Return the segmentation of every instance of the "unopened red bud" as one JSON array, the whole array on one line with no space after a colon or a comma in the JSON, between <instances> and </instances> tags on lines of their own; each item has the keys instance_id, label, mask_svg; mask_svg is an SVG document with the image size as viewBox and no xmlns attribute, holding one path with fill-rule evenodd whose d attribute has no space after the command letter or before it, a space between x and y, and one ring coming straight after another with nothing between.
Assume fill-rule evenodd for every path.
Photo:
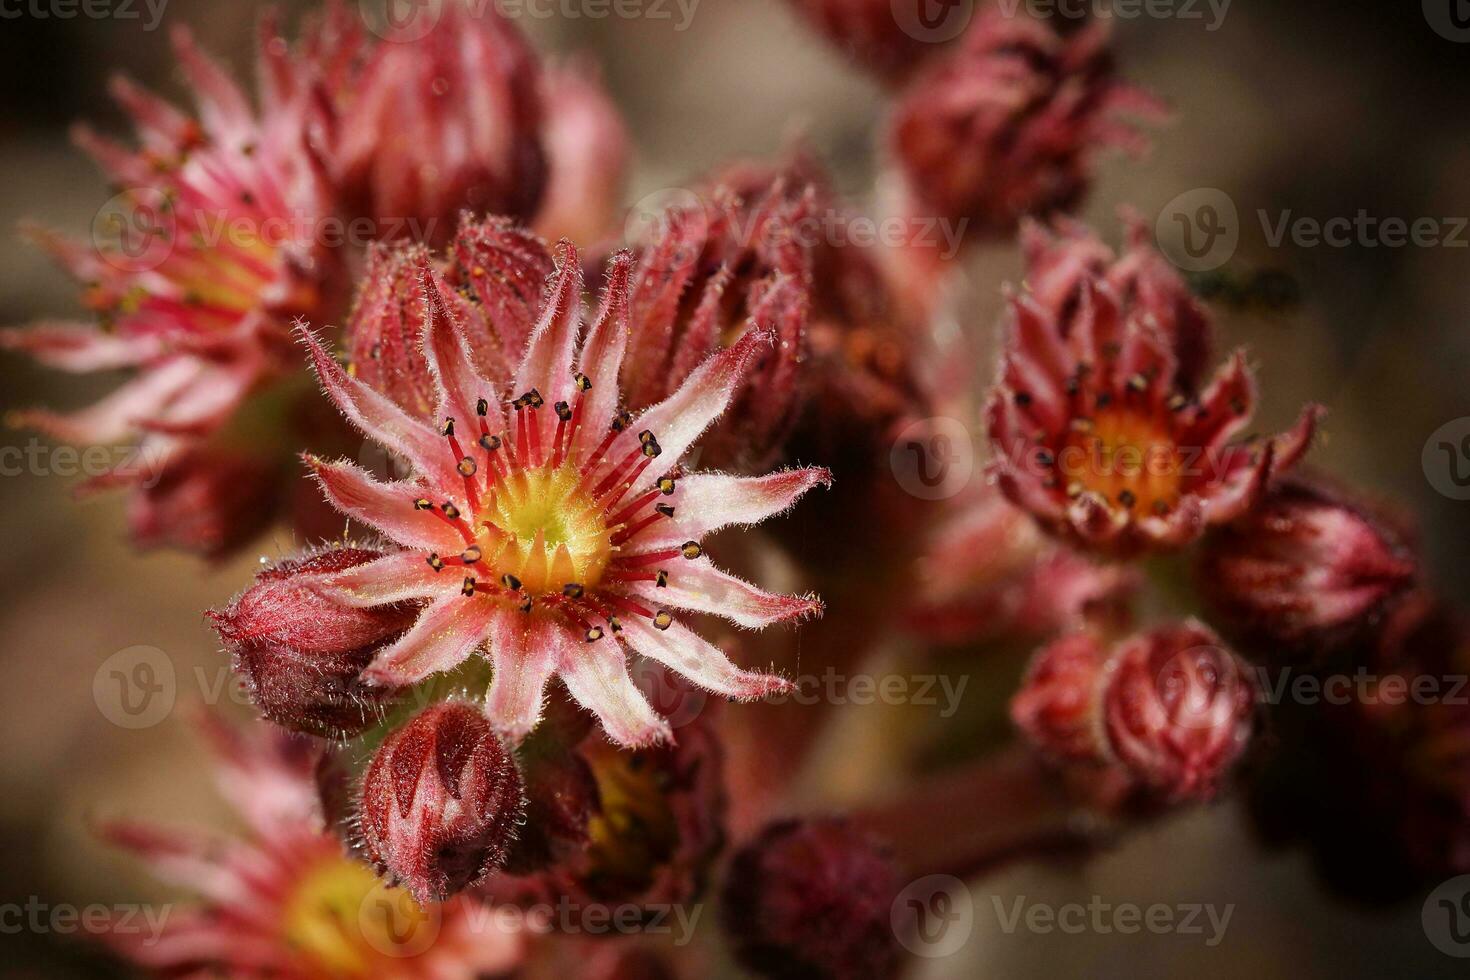
<instances>
[{"instance_id":1,"label":"unopened red bud","mask_svg":"<svg viewBox=\"0 0 1470 980\"><path fill-rule=\"evenodd\" d=\"M267 718L291 730L326 737L356 734L373 722L393 690L361 683L360 675L379 649L402 634L413 622L417 610L404 604L363 609L342 604L314 588L323 577L383 557L377 550L340 548L282 562L258 574L256 582L223 610L208 611L234 665L247 681L255 704Z\"/></svg>"},{"instance_id":2,"label":"unopened red bud","mask_svg":"<svg viewBox=\"0 0 1470 980\"><path fill-rule=\"evenodd\" d=\"M1014 722L1042 752L1058 760L1097 760L1106 755L1105 737L1099 722L1102 671L1107 652L1097 638L1088 633L1078 633L1060 639L1038 651L1020 689L1011 702L1011 716Z\"/></svg>"},{"instance_id":3,"label":"unopened red bud","mask_svg":"<svg viewBox=\"0 0 1470 980\"><path fill-rule=\"evenodd\" d=\"M1112 755L1140 781L1171 802L1213 797L1223 777L1248 744L1254 721L1255 688L1246 667L1211 631L1198 622L1190 621L1131 637L1110 656L1102 693L1102 718Z\"/></svg>"},{"instance_id":4,"label":"unopened red bud","mask_svg":"<svg viewBox=\"0 0 1470 980\"><path fill-rule=\"evenodd\" d=\"M899 877L887 853L871 836L845 821L829 819L774 823L738 852L732 863L723 896L723 923L742 965L761 976L779 978L840 978L846 980L889 977L897 971L898 949L891 923L891 906L900 889Z\"/></svg>"},{"instance_id":5,"label":"unopened red bud","mask_svg":"<svg viewBox=\"0 0 1470 980\"><path fill-rule=\"evenodd\" d=\"M1326 651L1362 636L1375 625L1388 602L1412 584L1417 572L1416 560L1399 535L1361 507L1326 490L1298 481L1275 486L1260 508L1210 537L1200 559L1201 585L1218 612L1235 627L1252 638L1289 651Z\"/></svg>"},{"instance_id":6,"label":"unopened red bud","mask_svg":"<svg viewBox=\"0 0 1470 980\"><path fill-rule=\"evenodd\" d=\"M411 891L420 902L441 901L471 886L502 865L525 807L521 775L513 758L481 711L460 702L444 702L430 707L387 737L365 772L359 804L361 832L368 857Z\"/></svg>"}]
</instances>

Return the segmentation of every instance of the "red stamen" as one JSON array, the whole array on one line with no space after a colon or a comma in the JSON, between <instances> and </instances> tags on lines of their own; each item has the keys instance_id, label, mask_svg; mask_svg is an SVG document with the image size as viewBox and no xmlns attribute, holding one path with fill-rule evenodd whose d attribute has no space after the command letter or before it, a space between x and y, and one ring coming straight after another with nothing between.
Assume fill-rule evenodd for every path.
<instances>
[{"instance_id":1,"label":"red stamen","mask_svg":"<svg viewBox=\"0 0 1470 980\"><path fill-rule=\"evenodd\" d=\"M662 495L660 490L655 488L648 491L608 520L607 525L612 526L623 524L651 501ZM618 495L610 500L607 505L608 510L622 498L631 484L630 480Z\"/></svg>"}]
</instances>

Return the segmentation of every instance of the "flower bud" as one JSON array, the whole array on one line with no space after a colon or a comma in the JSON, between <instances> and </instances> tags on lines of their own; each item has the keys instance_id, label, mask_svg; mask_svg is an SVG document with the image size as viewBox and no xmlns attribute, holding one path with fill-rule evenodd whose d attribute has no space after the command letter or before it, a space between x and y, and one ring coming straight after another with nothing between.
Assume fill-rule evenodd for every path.
<instances>
[{"instance_id":1,"label":"flower bud","mask_svg":"<svg viewBox=\"0 0 1470 980\"><path fill-rule=\"evenodd\" d=\"M1058 760L1097 761L1105 756L1104 734L1099 724L1100 682L1107 653L1095 636L1084 632L1063 637L1038 651L1010 708L1013 721L1041 752Z\"/></svg>"},{"instance_id":2,"label":"flower bud","mask_svg":"<svg viewBox=\"0 0 1470 980\"><path fill-rule=\"evenodd\" d=\"M1387 603L1410 585L1418 572L1414 558L1398 534L1363 509L1320 488L1296 481L1275 486L1258 509L1212 535L1200 558L1200 576L1206 596L1229 623L1251 638L1290 650L1331 650L1372 630Z\"/></svg>"},{"instance_id":3,"label":"flower bud","mask_svg":"<svg viewBox=\"0 0 1470 980\"><path fill-rule=\"evenodd\" d=\"M1255 691L1246 666L1200 623L1189 621L1141 634L1124 641L1110 657L1101 695L1101 716L1111 753L1140 781L1171 802L1212 798L1224 774L1246 747L1253 728Z\"/></svg>"},{"instance_id":4,"label":"flower bud","mask_svg":"<svg viewBox=\"0 0 1470 980\"><path fill-rule=\"evenodd\" d=\"M393 878L403 883L420 902L442 901L479 881L502 864L524 810L521 776L515 762L482 713L463 703L443 702L429 708L389 735L368 765L363 781L358 813L366 855Z\"/></svg>"},{"instance_id":5,"label":"flower bud","mask_svg":"<svg viewBox=\"0 0 1470 980\"><path fill-rule=\"evenodd\" d=\"M454 2L443 6L441 18L424 37L391 42L381 47L345 111L334 166L349 211L378 221L377 238L411 237L435 246L450 240L461 208L527 219L535 213L546 181L546 162L538 130L542 120L539 87L540 69L534 54L518 30L491 5L479 13Z\"/></svg>"},{"instance_id":6,"label":"flower bud","mask_svg":"<svg viewBox=\"0 0 1470 980\"><path fill-rule=\"evenodd\" d=\"M1159 115L1159 108L1147 94L1116 79L1104 25L1095 23L1064 37L1042 20L991 7L968 32L957 48L933 62L913 81L896 107L890 137L892 152L904 176L912 214L968 223L969 235L1008 235L1021 217L1073 208L1089 189L1095 152L1112 144L1136 151L1146 145L1143 136L1119 115Z\"/></svg>"},{"instance_id":7,"label":"flower bud","mask_svg":"<svg viewBox=\"0 0 1470 980\"><path fill-rule=\"evenodd\" d=\"M359 548L337 548L282 562L258 574L256 582L224 609L208 612L234 664L249 684L254 703L267 718L291 730L324 737L350 736L367 728L393 693L391 689L360 683L360 674L378 651L412 625L417 610L405 603L365 609L345 605L320 593L313 585L324 577L383 557L381 552Z\"/></svg>"},{"instance_id":8,"label":"flower bud","mask_svg":"<svg viewBox=\"0 0 1470 980\"><path fill-rule=\"evenodd\" d=\"M871 836L842 820L825 819L772 824L735 855L723 893L723 924L741 964L760 976L784 978L840 978L846 980L889 977L897 972L898 946L891 922L891 906L900 889L899 877L888 855Z\"/></svg>"}]
</instances>

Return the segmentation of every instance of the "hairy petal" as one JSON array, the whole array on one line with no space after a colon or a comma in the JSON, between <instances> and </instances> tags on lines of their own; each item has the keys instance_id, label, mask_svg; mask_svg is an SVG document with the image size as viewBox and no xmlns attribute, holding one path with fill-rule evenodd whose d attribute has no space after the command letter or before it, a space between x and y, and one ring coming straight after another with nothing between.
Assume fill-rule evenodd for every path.
<instances>
[{"instance_id":1,"label":"hairy petal","mask_svg":"<svg viewBox=\"0 0 1470 980\"><path fill-rule=\"evenodd\" d=\"M657 630L639 619L624 624L624 635L628 643L639 653L675 671L701 687L724 696L737 699L752 699L790 689L790 683L779 677L742 670L735 665L721 649L676 621L665 630Z\"/></svg>"},{"instance_id":2,"label":"hairy petal","mask_svg":"<svg viewBox=\"0 0 1470 980\"><path fill-rule=\"evenodd\" d=\"M722 474L702 473L680 478L675 495L676 509L674 518L660 522L632 539L630 550L634 552L654 549L701 537L726 526L757 524L792 507L806 491L817 485L831 485L831 472L821 466L780 471L761 477L745 477Z\"/></svg>"},{"instance_id":3,"label":"hairy petal","mask_svg":"<svg viewBox=\"0 0 1470 980\"><path fill-rule=\"evenodd\" d=\"M638 582L632 590L649 601L685 610L722 616L743 627L758 628L822 612L822 603L814 598L768 593L712 565L707 556L694 560L677 563L665 587L645 582Z\"/></svg>"},{"instance_id":4,"label":"hairy petal","mask_svg":"<svg viewBox=\"0 0 1470 980\"><path fill-rule=\"evenodd\" d=\"M548 617L528 616L521 612L502 608L497 611L491 623L490 638L490 657L493 668L493 675L485 703L485 711L495 729L508 739L517 742L537 726L542 714L545 688L560 663L577 655L576 641L564 627Z\"/></svg>"},{"instance_id":5,"label":"hairy petal","mask_svg":"<svg viewBox=\"0 0 1470 980\"><path fill-rule=\"evenodd\" d=\"M628 673L625 656L619 643L605 639L563 649L559 674L575 701L597 716L608 736L620 745L635 747L672 739L666 722L655 713Z\"/></svg>"},{"instance_id":6,"label":"hairy petal","mask_svg":"<svg viewBox=\"0 0 1470 980\"><path fill-rule=\"evenodd\" d=\"M307 455L305 460L320 483L329 501L346 515L376 529L405 547L452 553L462 550L464 541L455 530L431 511L415 509L414 502L425 492L418 484L406 482L380 483L356 466L347 462L329 463Z\"/></svg>"},{"instance_id":7,"label":"hairy petal","mask_svg":"<svg viewBox=\"0 0 1470 980\"><path fill-rule=\"evenodd\" d=\"M440 599L426 608L412 628L398 641L381 651L363 674L368 681L395 686L407 686L436 673L452 669L471 656L484 639L489 627L490 616L495 607L491 603L461 596Z\"/></svg>"}]
</instances>

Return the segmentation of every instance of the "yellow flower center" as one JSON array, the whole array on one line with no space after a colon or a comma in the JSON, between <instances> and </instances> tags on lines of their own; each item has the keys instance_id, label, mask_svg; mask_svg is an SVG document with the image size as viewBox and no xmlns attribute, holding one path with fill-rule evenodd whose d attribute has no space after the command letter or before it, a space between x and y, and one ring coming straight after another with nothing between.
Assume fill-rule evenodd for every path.
<instances>
[{"instance_id":1,"label":"yellow flower center","mask_svg":"<svg viewBox=\"0 0 1470 980\"><path fill-rule=\"evenodd\" d=\"M557 468L528 469L516 473L486 503L474 528L487 565L515 577L524 591L534 596L559 591L569 582L592 588L600 581L613 552L610 529L588 489L581 487L582 475L571 463Z\"/></svg>"},{"instance_id":2,"label":"yellow flower center","mask_svg":"<svg viewBox=\"0 0 1470 980\"><path fill-rule=\"evenodd\" d=\"M282 905L283 941L324 973L335 977L366 978L377 973L383 956L412 956L429 946L437 933L438 920L433 913L424 911L405 890L385 886L366 864L333 855L317 864L303 876Z\"/></svg>"}]
</instances>

